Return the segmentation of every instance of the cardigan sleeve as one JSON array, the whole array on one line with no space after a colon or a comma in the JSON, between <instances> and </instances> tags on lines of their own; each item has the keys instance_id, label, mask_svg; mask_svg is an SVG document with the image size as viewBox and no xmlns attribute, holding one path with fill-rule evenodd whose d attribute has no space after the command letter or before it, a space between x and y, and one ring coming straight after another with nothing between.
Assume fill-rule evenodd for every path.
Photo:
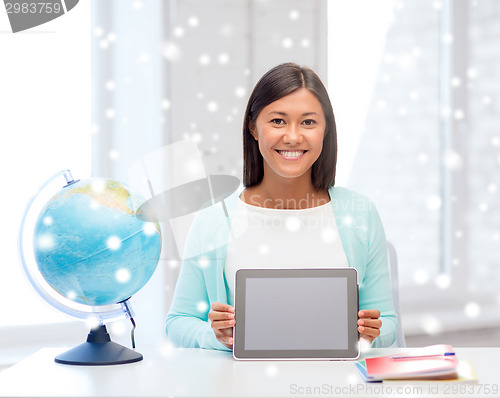
<instances>
[{"instance_id":1,"label":"cardigan sleeve","mask_svg":"<svg viewBox=\"0 0 500 398\"><path fill-rule=\"evenodd\" d=\"M372 347L387 347L393 344L396 338L397 327L398 323L394 308L391 290L387 253L387 243L384 230L378 213L374 205L370 202L369 210L367 218L367 246L366 267L363 279L360 283L360 296L359 309L376 309L380 311L381 315L382 326L380 332L380 336L373 341Z\"/></svg>"},{"instance_id":2,"label":"cardigan sleeve","mask_svg":"<svg viewBox=\"0 0 500 398\"><path fill-rule=\"evenodd\" d=\"M204 230L203 225L207 226L206 221L197 219L194 223L189 234L185 253L203 253L187 259L182 262L181 269L176 285L172 302L166 321L166 332L169 339L174 345L189 348L200 348L224 350L229 350L217 340L208 320L208 315L210 308L210 303L207 284L214 283L216 263L214 251L204 254L201 245Z\"/></svg>"}]
</instances>

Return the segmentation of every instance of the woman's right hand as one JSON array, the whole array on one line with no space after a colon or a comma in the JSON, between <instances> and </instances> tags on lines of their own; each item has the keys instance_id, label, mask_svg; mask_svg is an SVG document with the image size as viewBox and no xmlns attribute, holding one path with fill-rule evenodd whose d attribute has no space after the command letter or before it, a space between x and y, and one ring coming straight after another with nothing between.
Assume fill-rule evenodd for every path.
<instances>
[{"instance_id":1,"label":"woman's right hand","mask_svg":"<svg viewBox=\"0 0 500 398\"><path fill-rule=\"evenodd\" d=\"M233 326L235 325L234 314L234 307L224 304L218 302L214 302L208 315L209 320L212 328L218 341L228 348L233 349Z\"/></svg>"}]
</instances>

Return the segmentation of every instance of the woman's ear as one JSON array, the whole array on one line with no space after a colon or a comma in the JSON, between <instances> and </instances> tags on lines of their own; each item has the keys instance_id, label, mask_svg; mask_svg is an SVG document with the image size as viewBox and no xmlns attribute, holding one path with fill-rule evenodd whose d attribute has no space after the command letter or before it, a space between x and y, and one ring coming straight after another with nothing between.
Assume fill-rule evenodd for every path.
<instances>
[{"instance_id":1,"label":"woman's ear","mask_svg":"<svg viewBox=\"0 0 500 398\"><path fill-rule=\"evenodd\" d=\"M249 119L248 126L250 133L257 142L258 140L258 135L255 126L255 124L250 120Z\"/></svg>"}]
</instances>

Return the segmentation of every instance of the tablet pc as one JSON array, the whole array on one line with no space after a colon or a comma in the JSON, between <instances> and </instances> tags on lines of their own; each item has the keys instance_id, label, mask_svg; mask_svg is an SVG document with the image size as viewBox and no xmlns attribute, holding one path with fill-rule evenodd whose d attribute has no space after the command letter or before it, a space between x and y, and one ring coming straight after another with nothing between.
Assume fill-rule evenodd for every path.
<instances>
[{"instance_id":1,"label":"tablet pc","mask_svg":"<svg viewBox=\"0 0 500 398\"><path fill-rule=\"evenodd\" d=\"M234 359L301 359L329 360L334 359L356 359L359 355L359 334L357 330L358 294L357 271L353 268L316 268L314 269L241 269L236 272L235 289L235 319L233 353Z\"/></svg>"}]
</instances>

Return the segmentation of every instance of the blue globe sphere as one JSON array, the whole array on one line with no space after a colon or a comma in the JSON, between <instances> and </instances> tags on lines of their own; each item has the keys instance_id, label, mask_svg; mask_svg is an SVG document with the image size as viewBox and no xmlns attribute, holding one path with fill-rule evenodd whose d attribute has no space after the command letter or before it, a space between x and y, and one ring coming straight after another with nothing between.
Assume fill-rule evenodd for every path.
<instances>
[{"instance_id":1,"label":"blue globe sphere","mask_svg":"<svg viewBox=\"0 0 500 398\"><path fill-rule=\"evenodd\" d=\"M142 196L124 184L116 181L103 179L89 179L70 184L53 196L44 207L37 219L34 231L34 254L39 271L48 284L60 294L75 302L92 306L101 306L117 303L127 299L142 288L153 275L159 260L161 248L161 236L159 224L145 221L137 217L137 211L144 200Z\"/></svg>"}]
</instances>

